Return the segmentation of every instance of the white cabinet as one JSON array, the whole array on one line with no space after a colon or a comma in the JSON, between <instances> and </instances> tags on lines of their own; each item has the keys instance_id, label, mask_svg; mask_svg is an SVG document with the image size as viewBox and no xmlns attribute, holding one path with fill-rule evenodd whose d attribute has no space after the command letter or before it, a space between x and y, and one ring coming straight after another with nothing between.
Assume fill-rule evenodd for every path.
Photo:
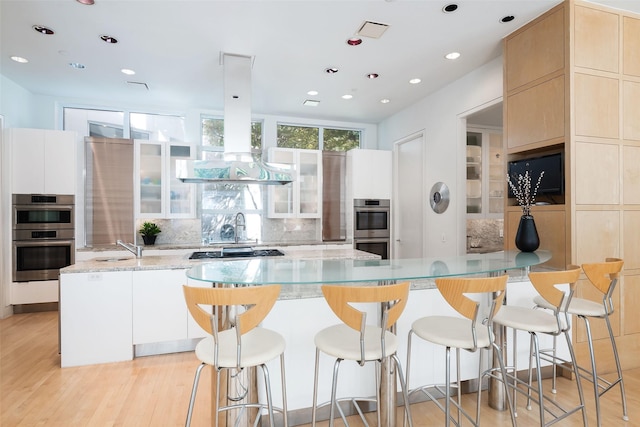
<instances>
[{"instance_id":1,"label":"white cabinet","mask_svg":"<svg viewBox=\"0 0 640 427\"><path fill-rule=\"evenodd\" d=\"M355 149L347 152L347 196L348 200L357 199L392 199L392 152L383 150L359 149Z\"/></svg>"},{"instance_id":2,"label":"white cabinet","mask_svg":"<svg viewBox=\"0 0 640 427\"><path fill-rule=\"evenodd\" d=\"M135 204L138 218L193 218L195 214L195 201L194 192L196 187L191 184L185 184L176 178L176 160L193 159L195 149L187 143L165 142L158 141L136 140L135 145L136 169L135 190Z\"/></svg>"},{"instance_id":3,"label":"white cabinet","mask_svg":"<svg viewBox=\"0 0 640 427\"><path fill-rule=\"evenodd\" d=\"M183 294L182 285L187 283L186 271L181 269L175 270L165 270L137 271L133 272L133 344L157 343L162 342L187 339L187 332L188 312Z\"/></svg>"},{"instance_id":4,"label":"white cabinet","mask_svg":"<svg viewBox=\"0 0 640 427\"><path fill-rule=\"evenodd\" d=\"M98 272L94 273L61 274L60 285L60 329L61 367L95 364L128 360L133 359L132 332L132 271L118 271L105 273Z\"/></svg>"},{"instance_id":5,"label":"white cabinet","mask_svg":"<svg viewBox=\"0 0 640 427\"><path fill-rule=\"evenodd\" d=\"M75 132L37 129L17 129L9 129L7 133L11 146L12 171L11 192L19 194L65 194L76 195L76 172L77 168L76 143L76 137Z\"/></svg>"},{"instance_id":6,"label":"white cabinet","mask_svg":"<svg viewBox=\"0 0 640 427\"><path fill-rule=\"evenodd\" d=\"M313 150L278 148L270 148L268 154L269 162L289 164L294 166L293 176L294 182L281 186L269 186L268 214L269 218L320 218L322 213L322 182L321 178L322 164L321 150Z\"/></svg>"}]
</instances>

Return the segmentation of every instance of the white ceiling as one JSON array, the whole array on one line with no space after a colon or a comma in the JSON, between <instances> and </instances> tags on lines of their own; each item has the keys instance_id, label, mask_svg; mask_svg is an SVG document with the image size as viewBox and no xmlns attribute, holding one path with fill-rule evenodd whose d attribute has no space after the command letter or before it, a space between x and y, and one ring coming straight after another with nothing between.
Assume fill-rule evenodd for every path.
<instances>
[{"instance_id":1,"label":"white ceiling","mask_svg":"<svg viewBox=\"0 0 640 427\"><path fill-rule=\"evenodd\" d=\"M255 56L252 74L252 113L371 123L377 123L499 55L501 51L501 39L559 2L555 0L401 0L391 1L341 0L246 1L182 0L95 0L94 6L85 6L73 0L0 0L0 73L31 92L98 106L126 106L180 112L190 109L223 110L221 52ZM390 25L380 39L362 37L363 43L356 47L345 44L366 20ZM606 4L640 13L640 0L600 0ZM32 30L33 25L47 26L56 32L51 37ZM450 2L459 4L457 12L446 14L441 9ZM443 55L456 50L463 55L457 61L447 61ZM101 34L118 38L119 43L109 45L100 40ZM19 64L9 59L13 54L27 58L28 64ZM127 85L127 80L148 84L149 90ZM320 100L318 107L302 106L304 99ZM130 78L120 72L121 67L133 69L138 73ZM498 21L505 15L515 15L515 21L504 24ZM79 62L87 67L83 70L71 69L69 62ZM323 71L330 66L341 70L331 76ZM407 84L414 76L423 79L419 85ZM364 78L367 73L378 73L380 77L374 80ZM343 94L353 94L352 100L341 99ZM309 90L320 91L316 96L306 95ZM379 103L382 98L389 98L389 104Z\"/></svg>"}]
</instances>

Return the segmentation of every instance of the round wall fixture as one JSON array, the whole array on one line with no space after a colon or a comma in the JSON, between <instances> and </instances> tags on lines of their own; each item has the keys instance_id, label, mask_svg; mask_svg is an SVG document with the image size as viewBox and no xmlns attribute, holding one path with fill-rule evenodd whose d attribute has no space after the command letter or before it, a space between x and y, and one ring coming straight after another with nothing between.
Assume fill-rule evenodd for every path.
<instances>
[{"instance_id":1,"label":"round wall fixture","mask_svg":"<svg viewBox=\"0 0 640 427\"><path fill-rule=\"evenodd\" d=\"M431 187L430 196L430 205L433 211L439 214L445 212L449 204L449 200L450 198L448 186L442 182L438 182Z\"/></svg>"}]
</instances>

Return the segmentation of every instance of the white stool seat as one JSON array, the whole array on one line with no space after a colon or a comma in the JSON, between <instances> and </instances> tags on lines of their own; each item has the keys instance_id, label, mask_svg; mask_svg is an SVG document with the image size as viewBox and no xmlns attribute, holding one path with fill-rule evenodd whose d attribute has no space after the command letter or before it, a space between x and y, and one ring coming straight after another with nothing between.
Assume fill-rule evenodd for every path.
<instances>
[{"instance_id":1,"label":"white stool seat","mask_svg":"<svg viewBox=\"0 0 640 427\"><path fill-rule=\"evenodd\" d=\"M317 333L314 340L317 348L323 352L333 357L348 360L360 360L361 356L360 337L360 333L344 324L339 324L324 329ZM381 328L370 325L365 328L365 344L364 353L365 361L379 360L382 356L381 339ZM385 346L386 354L391 354L397 352L398 342L397 337L392 333L386 330L385 335Z\"/></svg>"},{"instance_id":2,"label":"white stool seat","mask_svg":"<svg viewBox=\"0 0 640 427\"><path fill-rule=\"evenodd\" d=\"M284 338L278 333L274 331L258 327L243 335L241 339L242 349L240 362L240 366L237 366L237 343L235 330L226 330L218 333L219 346L218 363L217 367L224 368L259 366L277 357L285 351L286 344ZM196 357L201 361L209 365L215 365L214 350L214 341L212 336L208 336L200 341L197 345L195 351Z\"/></svg>"},{"instance_id":3,"label":"white stool seat","mask_svg":"<svg viewBox=\"0 0 640 427\"><path fill-rule=\"evenodd\" d=\"M314 340L316 348L312 416L311 426L316 426L317 409L325 404L318 405L318 384L320 376L319 369L321 353L335 358L329 406L329 427L333 427L337 408L346 426L349 426L343 411L339 406L339 401L346 400L354 404L364 424L368 425L357 401L373 401L371 397L337 397L337 386L340 363L344 360L356 361L362 367L367 362L373 362L376 366L376 385L380 388L383 361L388 358L394 364L393 371L400 383L405 409L405 418L408 422L409 427L413 425L410 411L408 394L402 368L397 355L398 340L395 334L388 330L398 319L405 307L409 293L410 282L377 286L323 285L321 289L326 301L333 312L343 323L327 327L316 333ZM382 414L392 409L385 409L385 404L392 404L390 400L383 400L379 388L375 391L376 415L379 426L382 421ZM367 312L360 309L364 303L382 310L379 324L367 324Z\"/></svg>"},{"instance_id":4,"label":"white stool seat","mask_svg":"<svg viewBox=\"0 0 640 427\"><path fill-rule=\"evenodd\" d=\"M552 334L558 333L567 328L566 323L562 317L559 319L561 328L558 327L558 321L555 316L547 312L526 307L510 306L504 306L494 318L494 322L501 325L515 329L524 330L530 332Z\"/></svg>"},{"instance_id":5,"label":"white stool seat","mask_svg":"<svg viewBox=\"0 0 640 427\"><path fill-rule=\"evenodd\" d=\"M568 313L580 316L599 317L604 317L606 314L604 306L601 302L597 302L581 298L572 298L567 311ZM537 296L533 298L535 304L541 307L550 309L554 308L541 296Z\"/></svg>"},{"instance_id":6,"label":"white stool seat","mask_svg":"<svg viewBox=\"0 0 640 427\"><path fill-rule=\"evenodd\" d=\"M465 349L472 349L474 345L472 330L472 321L465 318L445 316L428 316L419 319L412 323L412 331L419 337L424 340L447 347ZM477 347L482 348L486 348L491 346L492 341L489 336L486 326L482 325L476 325Z\"/></svg>"},{"instance_id":7,"label":"white stool seat","mask_svg":"<svg viewBox=\"0 0 640 427\"><path fill-rule=\"evenodd\" d=\"M407 383L409 383L413 339L414 335L424 341L444 347L445 352L444 387L439 384L427 384L416 387L410 392L423 394L444 412L444 425L462 425L462 416L476 427L480 425L480 416L483 369L483 351L493 350L497 356L495 359L499 364L500 375L492 375L493 368L485 372L496 380L502 381L510 411L512 425L516 425L515 415L507 385L503 380L507 375L504 364L501 347L494 342L495 336L492 330L494 317L502 308L508 276L504 275L499 277L479 278L437 278L435 282L438 290L449 306L457 312L460 316L446 316L436 315L421 317L414 321L408 335L407 354ZM460 366L461 350L472 352L479 351L478 366L480 374L477 380L476 409L474 417L462 407ZM456 366L455 387L457 400L452 393L451 356L452 348L456 354ZM490 307L486 320L480 308L480 301L490 300ZM434 363L423 359L423 363ZM438 395L434 394L432 390L438 390Z\"/></svg>"},{"instance_id":8,"label":"white stool seat","mask_svg":"<svg viewBox=\"0 0 640 427\"><path fill-rule=\"evenodd\" d=\"M193 319L208 335L196 344L195 355L201 363L196 370L185 426L190 427L200 375L205 366L212 366L217 372L215 383L215 390L211 392L213 405L212 424L217 427L220 420L230 421L220 413L240 411L240 415L248 408L259 408L245 419L257 425L261 420L263 408L267 410L269 427L275 427L274 411L282 413L284 427L288 425L284 353L286 345L284 337L277 332L258 326L272 309L280 293L280 285L267 285L263 286L183 287L187 307ZM260 367L263 374L266 397L266 403L254 400L252 395L239 397L227 394L228 390L222 390L221 380L223 369L230 376L229 370L238 371L249 367ZM275 408L272 401L270 379L267 362L280 359L280 368L282 392L282 408Z\"/></svg>"},{"instance_id":9,"label":"white stool seat","mask_svg":"<svg viewBox=\"0 0 640 427\"><path fill-rule=\"evenodd\" d=\"M572 298L575 286L580 274L580 266L571 265L564 271L529 272L529 278L538 295L534 298L538 305L553 311L517 306L504 306L495 316L493 320L495 324L513 329L513 370L508 375L514 383L512 400L517 401L517 393L525 394L527 398L527 409L531 409L531 401L535 401L538 406L540 427L558 424L565 418L581 411L584 425L588 425L581 382L575 362L575 356L570 336L570 325L566 309L573 304ZM555 379L556 366L569 364L575 376L579 402L576 406L571 407L559 402L553 397L555 393L555 380L552 384L551 395L544 392L541 370L543 360L551 363ZM517 331L530 333L528 381L519 380L517 366L518 352L516 341ZM556 336L564 335L570 355L570 360L564 360L557 356L555 350ZM553 336L554 350L545 350L540 348L539 334ZM570 291L566 293L558 287L569 284ZM533 363L535 359L535 382L533 382Z\"/></svg>"}]
</instances>

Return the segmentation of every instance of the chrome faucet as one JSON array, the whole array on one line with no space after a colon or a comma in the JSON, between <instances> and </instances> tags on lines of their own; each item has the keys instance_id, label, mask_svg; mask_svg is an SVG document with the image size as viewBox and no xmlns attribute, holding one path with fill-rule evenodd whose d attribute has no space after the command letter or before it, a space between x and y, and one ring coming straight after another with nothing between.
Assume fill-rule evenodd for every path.
<instances>
[{"instance_id":1,"label":"chrome faucet","mask_svg":"<svg viewBox=\"0 0 640 427\"><path fill-rule=\"evenodd\" d=\"M135 258L142 258L142 253L143 247L134 244L126 243L121 240L117 240L116 244L123 247L132 253L137 257Z\"/></svg>"},{"instance_id":2,"label":"chrome faucet","mask_svg":"<svg viewBox=\"0 0 640 427\"><path fill-rule=\"evenodd\" d=\"M235 217L235 243L237 244L239 241L238 236L239 238L239 227L242 227L245 231L246 234L246 222L244 214L242 212L238 212Z\"/></svg>"}]
</instances>

